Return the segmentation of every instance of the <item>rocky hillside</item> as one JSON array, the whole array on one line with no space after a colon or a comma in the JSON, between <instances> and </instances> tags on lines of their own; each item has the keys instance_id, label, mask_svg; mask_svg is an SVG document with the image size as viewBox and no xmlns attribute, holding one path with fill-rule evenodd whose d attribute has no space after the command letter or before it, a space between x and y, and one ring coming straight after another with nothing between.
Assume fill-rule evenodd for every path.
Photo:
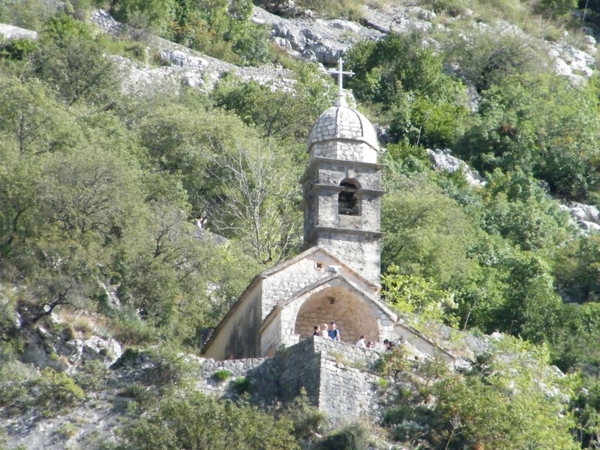
<instances>
[{"instance_id":1,"label":"rocky hillside","mask_svg":"<svg viewBox=\"0 0 600 450\"><path fill-rule=\"evenodd\" d=\"M600 415L597 374L600 358L595 343L600 336L600 123L596 71L596 6L546 2L374 1L243 1L16 1L0 4L0 242L0 448L172 449L191 448L329 449L596 448ZM302 223L298 180L306 165L305 138L316 119L333 101L336 86L328 71L342 54L354 76L344 82L354 95L353 103L379 126L387 194L383 206L382 295L385 302L424 336L468 362L453 373L438 361L404 351L383 353L375 366L350 365L333 351L327 363L366 371L378 379L376 412L360 423L335 428L301 396L285 405L249 405L244 399L261 387L245 378L254 362L236 362L222 370L197 356L202 343L255 274L296 254L300 250ZM224 394L231 402L216 400L206 393Z\"/></svg>"}]
</instances>

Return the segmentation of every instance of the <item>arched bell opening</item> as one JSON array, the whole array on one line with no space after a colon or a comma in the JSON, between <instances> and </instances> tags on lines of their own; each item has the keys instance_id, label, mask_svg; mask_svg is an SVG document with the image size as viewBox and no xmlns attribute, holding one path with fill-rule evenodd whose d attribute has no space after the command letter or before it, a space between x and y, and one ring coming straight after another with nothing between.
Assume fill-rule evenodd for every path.
<instances>
[{"instance_id":1,"label":"arched bell opening","mask_svg":"<svg viewBox=\"0 0 600 450\"><path fill-rule=\"evenodd\" d=\"M355 294L339 287L332 287L316 293L304 302L297 315L295 325L295 334L300 336L300 341L313 336L314 325L330 324L331 320L335 322L340 333L341 341L353 344L359 339L360 335L365 335L367 341L377 341L379 337L379 328L376 314L366 302Z\"/></svg>"},{"instance_id":2,"label":"arched bell opening","mask_svg":"<svg viewBox=\"0 0 600 450\"><path fill-rule=\"evenodd\" d=\"M339 184L342 188L338 195L338 214L358 216L360 213L360 197L358 194L358 189L360 188L360 184L355 179L345 179Z\"/></svg>"}]
</instances>

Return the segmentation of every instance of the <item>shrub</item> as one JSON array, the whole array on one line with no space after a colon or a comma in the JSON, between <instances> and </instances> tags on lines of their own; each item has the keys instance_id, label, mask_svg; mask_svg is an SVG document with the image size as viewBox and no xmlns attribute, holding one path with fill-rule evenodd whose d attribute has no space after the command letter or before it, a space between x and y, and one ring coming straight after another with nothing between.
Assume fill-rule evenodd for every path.
<instances>
[{"instance_id":1,"label":"shrub","mask_svg":"<svg viewBox=\"0 0 600 450\"><path fill-rule=\"evenodd\" d=\"M362 0L300 0L295 3L300 7L310 9L325 17L340 18L340 17L356 21L362 17L364 1Z\"/></svg>"},{"instance_id":2,"label":"shrub","mask_svg":"<svg viewBox=\"0 0 600 450\"><path fill-rule=\"evenodd\" d=\"M110 375L110 371L102 361L98 360L89 360L78 370L74 377L77 383L83 388L87 390L99 390L105 386L109 375Z\"/></svg>"},{"instance_id":3,"label":"shrub","mask_svg":"<svg viewBox=\"0 0 600 450\"><path fill-rule=\"evenodd\" d=\"M310 401L307 395L306 389L302 387L299 396L294 399L287 407L280 412L280 416L288 419L293 422L294 436L298 439L310 440L322 432L326 417L324 413L317 408L311 405Z\"/></svg>"},{"instance_id":4,"label":"shrub","mask_svg":"<svg viewBox=\"0 0 600 450\"><path fill-rule=\"evenodd\" d=\"M578 4L578 0L540 0L538 4L536 9L546 17L554 17L567 15L568 13L577 8Z\"/></svg>"},{"instance_id":5,"label":"shrub","mask_svg":"<svg viewBox=\"0 0 600 450\"><path fill-rule=\"evenodd\" d=\"M248 378L244 377L239 377L232 381L232 383L233 387L237 394L240 395L245 393L249 391L250 385L250 381Z\"/></svg>"},{"instance_id":6,"label":"shrub","mask_svg":"<svg viewBox=\"0 0 600 450\"><path fill-rule=\"evenodd\" d=\"M49 18L44 24L43 29L40 37L45 40L60 41L70 38L80 39L84 39L88 40L92 38L92 33L90 27L83 23L66 14L62 13Z\"/></svg>"},{"instance_id":7,"label":"shrub","mask_svg":"<svg viewBox=\"0 0 600 450\"><path fill-rule=\"evenodd\" d=\"M370 431L363 425L358 423L347 426L325 438L316 445L316 450L363 450L370 447L371 439Z\"/></svg>"},{"instance_id":8,"label":"shrub","mask_svg":"<svg viewBox=\"0 0 600 450\"><path fill-rule=\"evenodd\" d=\"M401 373L406 372L409 368L409 362L407 358L406 349L401 346L399 347L395 347L393 350L383 353L375 365L375 369L384 376L391 376L395 378Z\"/></svg>"},{"instance_id":9,"label":"shrub","mask_svg":"<svg viewBox=\"0 0 600 450\"><path fill-rule=\"evenodd\" d=\"M119 393L121 397L131 398L135 400L134 402L130 402L129 404L135 404L135 408L127 408L134 410L141 405L143 407L147 407L153 403L156 398L155 393L151 389L144 385L139 383L133 383Z\"/></svg>"},{"instance_id":10,"label":"shrub","mask_svg":"<svg viewBox=\"0 0 600 450\"><path fill-rule=\"evenodd\" d=\"M246 405L237 405L231 402L220 402L215 399L196 392L191 392L183 398L173 398L162 400L157 407L122 430L123 450L151 450L191 448L207 450L220 450L225 448L255 450L300 450L292 434L292 423L285 419L277 420L270 416Z\"/></svg>"},{"instance_id":11,"label":"shrub","mask_svg":"<svg viewBox=\"0 0 600 450\"><path fill-rule=\"evenodd\" d=\"M67 423L67 424L62 425L58 431L57 429L57 433L62 439L67 440L74 436L77 432L78 430L77 426L71 423Z\"/></svg>"},{"instance_id":12,"label":"shrub","mask_svg":"<svg viewBox=\"0 0 600 450\"><path fill-rule=\"evenodd\" d=\"M0 3L0 23L7 23L27 29L39 31L44 21L49 17L56 12L57 8L56 4L42 0L6 0Z\"/></svg>"},{"instance_id":13,"label":"shrub","mask_svg":"<svg viewBox=\"0 0 600 450\"><path fill-rule=\"evenodd\" d=\"M0 58L4 58L8 59L21 61L25 59L28 55L32 53L37 49L37 45L34 41L27 39L15 39L10 41L0 42Z\"/></svg>"},{"instance_id":14,"label":"shrub","mask_svg":"<svg viewBox=\"0 0 600 450\"><path fill-rule=\"evenodd\" d=\"M111 330L115 339L120 342L129 345L153 344L157 341L156 331L151 322L145 321L141 319L132 311L125 309L111 322Z\"/></svg>"},{"instance_id":15,"label":"shrub","mask_svg":"<svg viewBox=\"0 0 600 450\"><path fill-rule=\"evenodd\" d=\"M147 372L147 379L151 382L157 385L175 385L173 384L183 385L187 383L192 375L193 371L196 367L188 361L185 354L181 352L179 348L168 346L162 346L151 352L149 356L153 363L153 367Z\"/></svg>"},{"instance_id":16,"label":"shrub","mask_svg":"<svg viewBox=\"0 0 600 450\"><path fill-rule=\"evenodd\" d=\"M457 30L457 37L449 41L446 56L447 63L456 63L460 66L461 75L474 84L478 92L482 92L499 83L509 75L540 72L549 66L543 53L537 50L531 39L524 38L509 30L493 29L482 31L475 29Z\"/></svg>"},{"instance_id":17,"label":"shrub","mask_svg":"<svg viewBox=\"0 0 600 450\"><path fill-rule=\"evenodd\" d=\"M42 376L34 386L34 391L39 388L39 396L36 403L51 412L59 412L61 409L74 406L82 401L85 397L85 393L82 388L77 385L73 378L69 377L66 373L59 373L49 368L42 370Z\"/></svg>"},{"instance_id":18,"label":"shrub","mask_svg":"<svg viewBox=\"0 0 600 450\"><path fill-rule=\"evenodd\" d=\"M77 331L81 333L85 339L91 337L94 331L94 327L93 325L88 319L82 318L83 319L79 319L73 324L73 328Z\"/></svg>"},{"instance_id":19,"label":"shrub","mask_svg":"<svg viewBox=\"0 0 600 450\"><path fill-rule=\"evenodd\" d=\"M220 370L219 370L213 374L213 378L218 382L223 382L227 380L231 377L231 372L227 371L229 370L222 369Z\"/></svg>"},{"instance_id":20,"label":"shrub","mask_svg":"<svg viewBox=\"0 0 600 450\"><path fill-rule=\"evenodd\" d=\"M177 5L175 0L120 0L115 2L111 2L113 6L111 11L117 20L127 23L138 28L146 28L153 32L157 33L166 38L170 37L171 30L170 29L176 17L176 11Z\"/></svg>"}]
</instances>

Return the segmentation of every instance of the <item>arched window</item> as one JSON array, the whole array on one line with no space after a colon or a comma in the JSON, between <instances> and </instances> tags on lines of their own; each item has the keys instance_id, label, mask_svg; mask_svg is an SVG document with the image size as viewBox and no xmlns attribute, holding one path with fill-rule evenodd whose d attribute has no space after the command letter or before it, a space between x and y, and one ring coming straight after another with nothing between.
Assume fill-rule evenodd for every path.
<instances>
[{"instance_id":1,"label":"arched window","mask_svg":"<svg viewBox=\"0 0 600 450\"><path fill-rule=\"evenodd\" d=\"M360 215L360 199L357 193L357 191L360 187L357 181L350 179L345 179L339 184L343 188L338 195L338 214L349 215Z\"/></svg>"}]
</instances>

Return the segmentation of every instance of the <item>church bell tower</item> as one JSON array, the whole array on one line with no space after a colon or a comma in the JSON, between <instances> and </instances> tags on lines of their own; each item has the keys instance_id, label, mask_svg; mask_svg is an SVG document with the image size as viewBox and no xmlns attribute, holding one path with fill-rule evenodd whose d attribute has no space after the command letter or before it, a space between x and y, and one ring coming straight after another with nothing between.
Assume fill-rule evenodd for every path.
<instances>
[{"instance_id":1,"label":"church bell tower","mask_svg":"<svg viewBox=\"0 0 600 450\"><path fill-rule=\"evenodd\" d=\"M318 246L346 264L369 281L380 284L380 255L382 234L380 230L381 198L384 193L381 188L381 167L378 163L379 145L374 127L364 115L347 105L342 88L342 75L351 73L343 71L340 57L338 71L331 72L338 75L339 90L336 105L323 113L314 125L308 137L309 164L302 178L304 198L304 248Z\"/></svg>"}]
</instances>

